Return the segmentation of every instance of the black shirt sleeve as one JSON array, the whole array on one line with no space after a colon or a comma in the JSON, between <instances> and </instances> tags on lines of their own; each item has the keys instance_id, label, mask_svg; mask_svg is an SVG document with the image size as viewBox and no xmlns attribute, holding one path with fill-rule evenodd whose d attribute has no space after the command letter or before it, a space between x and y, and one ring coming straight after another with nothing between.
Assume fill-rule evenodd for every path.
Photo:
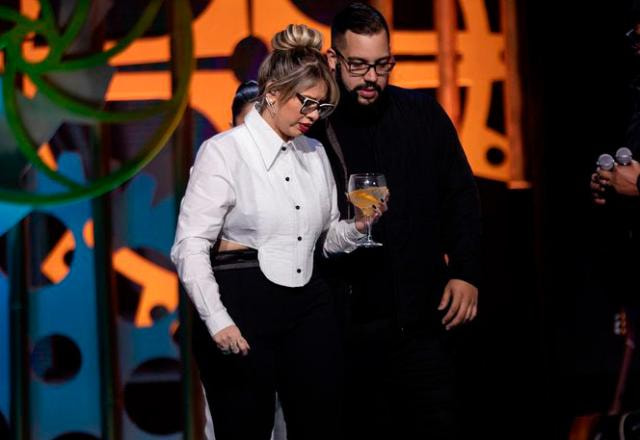
<instances>
[{"instance_id":1,"label":"black shirt sleeve","mask_svg":"<svg viewBox=\"0 0 640 440\"><path fill-rule=\"evenodd\" d=\"M431 108L425 114L431 115L431 132L435 136L434 143L438 156L438 174L442 213L441 219L442 243L444 251L448 257L449 278L460 279L477 286L480 275L480 263L481 215L478 191L472 172L454 126L449 117L435 100L431 99L429 104Z\"/></svg>"}]
</instances>

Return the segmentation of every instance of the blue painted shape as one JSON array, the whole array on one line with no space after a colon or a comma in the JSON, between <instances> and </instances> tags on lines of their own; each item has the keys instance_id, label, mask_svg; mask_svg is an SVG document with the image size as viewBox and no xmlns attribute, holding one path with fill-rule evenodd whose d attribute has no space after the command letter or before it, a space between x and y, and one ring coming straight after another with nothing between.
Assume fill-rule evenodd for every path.
<instances>
[{"instance_id":1,"label":"blue painted shape","mask_svg":"<svg viewBox=\"0 0 640 440\"><path fill-rule=\"evenodd\" d=\"M119 246L127 246L133 248L145 247L153 249L168 257L173 241L176 221L175 208L175 199L173 195L168 196L155 205L153 205L154 194L157 186L155 179L150 175L142 172L131 181L125 191L114 195L114 211L119 215L114 219L116 239Z\"/></svg>"},{"instance_id":2,"label":"blue painted shape","mask_svg":"<svg viewBox=\"0 0 640 440\"><path fill-rule=\"evenodd\" d=\"M7 277L0 271L0 412L5 416L5 420L9 421L10 395L10 351L9 328L9 289Z\"/></svg>"},{"instance_id":3,"label":"blue painted shape","mask_svg":"<svg viewBox=\"0 0 640 440\"><path fill-rule=\"evenodd\" d=\"M37 379L31 382L31 409L33 437L47 439L72 431L89 433L101 437L101 424L99 382L100 378L97 346L96 301L94 251L85 244L82 234L84 226L91 216L90 201L81 201L74 203L47 208L39 211L57 218L73 233L76 246L69 274L61 283L36 290L30 294L29 325L30 338L34 343L41 338L54 334L64 335L73 341L80 350L82 358L81 368L73 378L61 384L49 384ZM58 158L59 170L77 181L85 181L79 154L65 153ZM36 192L49 193L62 189L60 185L39 174L36 183Z\"/></svg>"},{"instance_id":4,"label":"blue painted shape","mask_svg":"<svg viewBox=\"0 0 640 440\"><path fill-rule=\"evenodd\" d=\"M16 205L0 202L0 236L5 234L9 230L32 211L31 207L27 205Z\"/></svg>"},{"instance_id":5,"label":"blue painted shape","mask_svg":"<svg viewBox=\"0 0 640 440\"><path fill-rule=\"evenodd\" d=\"M167 196L154 205L153 202L157 184L155 177L143 172L134 178L121 193L114 194L114 213L118 214L114 221L116 235L114 239L120 245L132 248L146 248L155 250L168 259L175 232L176 217L175 212L175 199L173 195ZM149 360L160 358L179 359L179 347L174 343L171 333L171 326L178 318L178 311L176 310L154 323L151 327L139 328L131 323L120 319L118 324L120 363L123 385L130 380L135 369ZM158 436L142 431L125 413L123 419L123 429L125 437L140 440L176 440L182 437L182 432L164 436Z\"/></svg>"},{"instance_id":6,"label":"blue painted shape","mask_svg":"<svg viewBox=\"0 0 640 440\"><path fill-rule=\"evenodd\" d=\"M44 287L32 293L30 308L30 336L33 341L52 334L61 334L72 340L78 347L82 356L82 365L76 376L63 384L48 384L38 380L33 381L31 405L34 438L53 438L66 432L85 432L100 437L100 405L96 315L96 294L93 250L84 243L82 231L91 214L90 201L79 201L38 211L57 217L73 234L76 246L69 274L60 284ZM121 224L115 242L134 248L143 247L154 249L168 258L175 228L174 198L170 195L154 205L153 200L156 184L154 178L146 174L140 174L119 194L114 194L114 211L117 215L115 225ZM179 351L171 336L170 327L179 314L175 311L148 328L139 328L118 319L119 359L123 383L127 382L135 368L146 361L160 357L178 359ZM79 182L84 181L83 170L79 155L65 152L59 159L59 171ZM181 435L155 436L143 432L131 423L125 423L125 438L150 438L172 440ZM39 174L37 178L37 192L48 193L64 190L61 185Z\"/></svg>"},{"instance_id":7,"label":"blue painted shape","mask_svg":"<svg viewBox=\"0 0 640 440\"><path fill-rule=\"evenodd\" d=\"M61 384L49 384L38 379L32 380L30 406L33 438L51 439L67 432L85 432L101 438L100 395L96 316L96 297L94 253L84 242L82 234L84 226L91 216L91 201L80 201L74 203L42 209L38 211L56 217L72 232L76 246L69 274L60 284L49 286L30 292L29 333L32 344L44 337L54 334L64 335L76 344L82 356L81 368L73 378ZM176 223L174 195L168 196L153 204L157 183L151 175L141 173L126 187L120 196L114 195L114 205L122 207L122 227L115 238L116 242L133 248L144 247L156 250L168 258ZM179 359L179 351L171 336L170 329L179 314L175 311L148 328L138 328L121 320L118 324L122 378L124 384L135 368L146 361L157 358ZM8 280L0 272L0 411L9 419L10 396L9 383L9 325ZM32 212L31 206L0 204L0 236ZM80 157L75 153L64 153L58 158L59 173L79 182L86 182ZM172 440L182 435L158 436L143 432L129 421L125 414L125 438ZM66 191L67 188L38 173L36 177L36 193L47 194ZM56 124L48 123L40 132L50 135ZM0 93L0 119L3 120L4 105ZM20 105L32 104L21 99Z\"/></svg>"},{"instance_id":8,"label":"blue painted shape","mask_svg":"<svg viewBox=\"0 0 640 440\"><path fill-rule=\"evenodd\" d=\"M83 167L80 156L76 153L65 152L58 157L58 172L63 175L72 179L81 184L86 183ZM52 180L45 175L38 173L36 181L36 193L49 194L63 192L69 189L61 184ZM90 203L79 201L81 202L70 203L69 206L86 205Z\"/></svg>"},{"instance_id":9,"label":"blue painted shape","mask_svg":"<svg viewBox=\"0 0 640 440\"><path fill-rule=\"evenodd\" d=\"M168 259L174 236L176 221L174 195L169 195L153 206L154 195L157 185L154 177L143 172L132 180L123 193L114 198L114 211L120 215L113 221L117 226L115 239L124 246L132 248L147 248L156 250ZM179 354L170 334L170 325L177 318L178 312L174 311L147 328L137 328L133 324L122 321L120 325L120 332L127 337L119 338L123 362L122 366L123 376L129 374L138 366L148 360L160 357L177 359Z\"/></svg>"},{"instance_id":10,"label":"blue painted shape","mask_svg":"<svg viewBox=\"0 0 640 440\"><path fill-rule=\"evenodd\" d=\"M66 432L85 432L101 437L101 426L96 316L96 294L93 250L84 243L82 231L91 214L90 201L79 202L38 210L59 219L73 234L76 246L69 274L60 284L45 287L32 292L29 314L29 331L32 342L53 334L64 335L73 341L81 351L82 365L76 376L61 384L49 384L39 380L31 381L31 410L33 438L54 438ZM157 184L154 178L144 173L136 177L126 188L121 195L114 198L115 212L121 212L122 224L118 240L131 248L142 247L154 249L168 258L175 229L174 196L169 196L154 205L153 198ZM140 364L155 358L179 359L179 351L171 336L170 329L179 314L175 311L148 328L137 328L129 323L119 320L120 364L123 384ZM7 292L6 279L3 287L0 278L0 363L0 384L8 384L8 357L2 354L8 351L8 324L1 327L8 319ZM79 182L85 181L80 157L74 153L61 154L58 162L60 172ZM30 207L0 206L0 213L7 212L7 216L0 221L0 227L8 229L31 211ZM38 173L36 180L36 191L40 193L53 193L66 188ZM160 438L143 432L129 421L125 426L126 437L143 439ZM7 386L0 389L0 411L8 411L10 398ZM159 437L168 440L178 438L180 434Z\"/></svg>"}]
</instances>

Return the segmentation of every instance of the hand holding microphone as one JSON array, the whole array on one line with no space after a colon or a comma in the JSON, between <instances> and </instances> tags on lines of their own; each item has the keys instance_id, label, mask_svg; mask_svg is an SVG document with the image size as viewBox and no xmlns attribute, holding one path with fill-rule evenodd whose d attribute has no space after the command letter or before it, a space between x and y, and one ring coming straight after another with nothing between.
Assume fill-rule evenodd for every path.
<instances>
[{"instance_id":1,"label":"hand holding microphone","mask_svg":"<svg viewBox=\"0 0 640 440\"><path fill-rule=\"evenodd\" d=\"M604 205L606 202L606 186L601 181L599 171L608 171L612 170L615 164L614 158L609 154L601 154L596 161L596 172L592 173L590 180L590 186L593 203L597 205Z\"/></svg>"},{"instance_id":2,"label":"hand holding microphone","mask_svg":"<svg viewBox=\"0 0 640 440\"><path fill-rule=\"evenodd\" d=\"M595 204L605 204L604 192L607 187L611 187L618 194L629 196L638 196L640 193L638 186L638 179L640 175L640 165L637 161L633 160L631 151L626 146L618 149L615 155L615 160L610 154L603 154L599 156L597 163L598 168L596 173L592 174L591 185L592 192Z\"/></svg>"}]
</instances>

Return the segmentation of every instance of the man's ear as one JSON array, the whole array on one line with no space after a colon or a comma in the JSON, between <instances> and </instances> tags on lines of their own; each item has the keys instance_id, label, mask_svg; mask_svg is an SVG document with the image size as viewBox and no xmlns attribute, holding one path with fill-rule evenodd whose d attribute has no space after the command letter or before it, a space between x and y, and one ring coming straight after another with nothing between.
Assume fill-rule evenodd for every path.
<instances>
[{"instance_id":1,"label":"man's ear","mask_svg":"<svg viewBox=\"0 0 640 440\"><path fill-rule=\"evenodd\" d=\"M334 49L333 48L329 48L326 55L328 64L331 71L334 72L336 71L338 64L338 57Z\"/></svg>"}]
</instances>

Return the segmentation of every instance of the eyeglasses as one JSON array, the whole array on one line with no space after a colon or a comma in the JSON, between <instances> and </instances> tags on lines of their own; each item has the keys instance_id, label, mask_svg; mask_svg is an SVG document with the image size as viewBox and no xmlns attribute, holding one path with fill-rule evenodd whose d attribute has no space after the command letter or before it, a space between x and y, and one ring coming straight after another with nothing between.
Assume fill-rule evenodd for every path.
<instances>
[{"instance_id":1,"label":"eyeglasses","mask_svg":"<svg viewBox=\"0 0 640 440\"><path fill-rule=\"evenodd\" d=\"M354 76L365 76L372 67L376 74L382 76L389 74L396 64L395 60L393 56L379 60L372 64L367 63L361 60L348 60L337 48L333 48L334 52L345 61L349 73Z\"/></svg>"},{"instance_id":2,"label":"eyeglasses","mask_svg":"<svg viewBox=\"0 0 640 440\"><path fill-rule=\"evenodd\" d=\"M331 114L335 108L335 104L326 103L322 103L316 100L305 96L299 93L296 93L296 96L302 105L300 110L300 114L307 115L317 110L319 114L319 118L321 119L325 118Z\"/></svg>"}]
</instances>

